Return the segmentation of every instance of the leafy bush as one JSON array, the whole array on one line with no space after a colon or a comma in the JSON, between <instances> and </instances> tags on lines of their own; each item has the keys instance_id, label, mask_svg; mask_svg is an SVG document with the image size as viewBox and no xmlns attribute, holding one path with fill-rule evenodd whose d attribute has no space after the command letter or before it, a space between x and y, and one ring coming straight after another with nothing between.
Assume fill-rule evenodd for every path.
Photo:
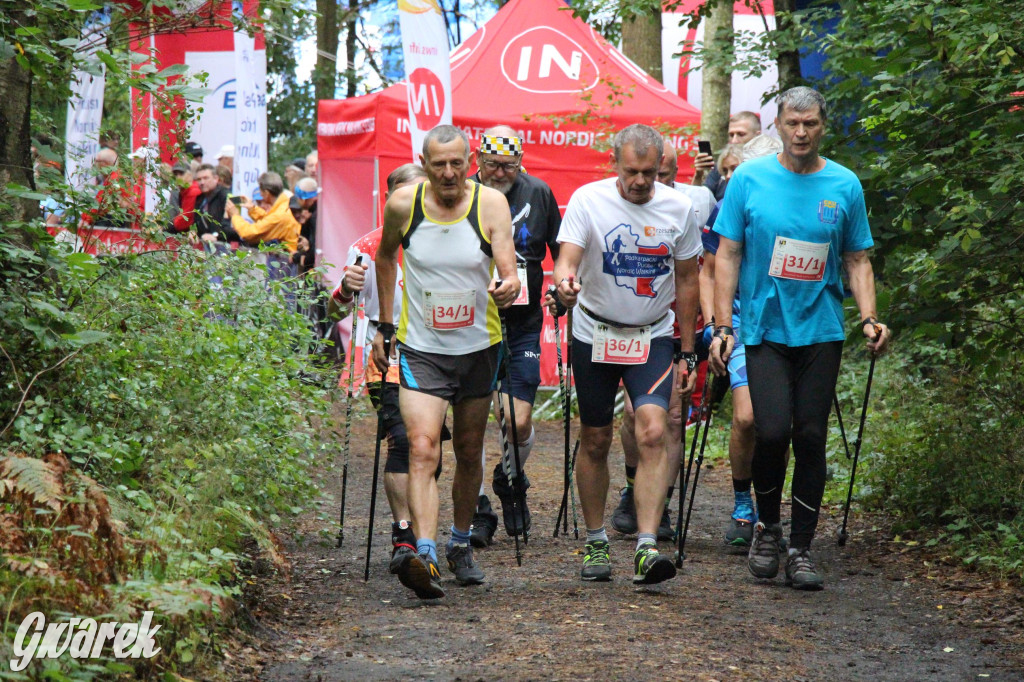
<instances>
[{"instance_id":1,"label":"leafy bush","mask_svg":"<svg viewBox=\"0 0 1024 682\"><path fill-rule=\"evenodd\" d=\"M43 231L27 228L0 237L0 264L6 288L0 304L0 344L4 373L0 405L0 447L10 454L0 480L37 482L0 487L0 512L5 513L0 591L9 596L4 635L12 635L22 618L48 599L56 613L132 613L155 608L170 655L153 660L158 668L185 668L208 648L206 634L239 594L238 561L248 538L255 538L264 554L281 563L267 526L300 511L318 495L309 471L318 453L310 418L327 413L323 389L310 382L313 336L307 319L293 312L296 282L266 282L263 268L244 255L208 256L186 244L146 253L97 256L65 252ZM124 547L107 562L111 571L84 571L91 547L67 541L95 531L67 519L69 504L84 494L112 525ZM95 480L85 493L39 484L42 462L63 462ZM89 582L89 590L53 591L59 576L75 575ZM75 661L58 661L67 674L89 676ZM27 493L39 513L25 507Z\"/></svg>"}]
</instances>

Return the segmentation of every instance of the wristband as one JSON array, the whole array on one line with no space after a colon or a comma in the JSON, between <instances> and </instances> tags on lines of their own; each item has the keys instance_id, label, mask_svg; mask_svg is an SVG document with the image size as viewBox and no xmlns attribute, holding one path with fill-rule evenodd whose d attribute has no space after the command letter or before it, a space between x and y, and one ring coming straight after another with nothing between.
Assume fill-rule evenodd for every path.
<instances>
[{"instance_id":1,"label":"wristband","mask_svg":"<svg viewBox=\"0 0 1024 682\"><path fill-rule=\"evenodd\" d=\"M691 373L696 369L698 362L698 358L697 353L690 351L683 351L675 353L675 361L679 362L685 359L687 367L687 374Z\"/></svg>"},{"instance_id":2,"label":"wristband","mask_svg":"<svg viewBox=\"0 0 1024 682\"><path fill-rule=\"evenodd\" d=\"M384 339L386 344L390 343L391 337L395 335L395 325L392 323L379 323L377 329Z\"/></svg>"},{"instance_id":3,"label":"wristband","mask_svg":"<svg viewBox=\"0 0 1024 682\"><path fill-rule=\"evenodd\" d=\"M868 316L862 320L860 326L862 327L866 325L870 324L874 326L878 324L877 318L873 316Z\"/></svg>"},{"instance_id":4,"label":"wristband","mask_svg":"<svg viewBox=\"0 0 1024 682\"><path fill-rule=\"evenodd\" d=\"M734 329L730 326L720 325L715 328L714 338L718 338L724 340L728 337L734 336Z\"/></svg>"}]
</instances>

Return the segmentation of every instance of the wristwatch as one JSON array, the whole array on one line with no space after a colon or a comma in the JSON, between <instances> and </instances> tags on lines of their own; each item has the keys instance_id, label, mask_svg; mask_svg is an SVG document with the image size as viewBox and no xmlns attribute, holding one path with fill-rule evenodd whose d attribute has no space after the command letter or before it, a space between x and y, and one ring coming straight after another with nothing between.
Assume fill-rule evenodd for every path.
<instances>
[{"instance_id":1,"label":"wristwatch","mask_svg":"<svg viewBox=\"0 0 1024 682\"><path fill-rule=\"evenodd\" d=\"M687 373L691 373L696 369L698 362L698 357L696 352L688 351L680 351L675 354L675 361L678 362L685 360L687 367Z\"/></svg>"}]
</instances>

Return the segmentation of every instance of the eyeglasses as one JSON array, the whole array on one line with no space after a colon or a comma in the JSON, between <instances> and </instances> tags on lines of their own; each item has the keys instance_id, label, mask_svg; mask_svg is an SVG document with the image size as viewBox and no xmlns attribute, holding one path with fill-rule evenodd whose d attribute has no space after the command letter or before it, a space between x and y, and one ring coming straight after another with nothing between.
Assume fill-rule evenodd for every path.
<instances>
[{"instance_id":1,"label":"eyeglasses","mask_svg":"<svg viewBox=\"0 0 1024 682\"><path fill-rule=\"evenodd\" d=\"M496 171L500 168L504 173L509 174L516 172L521 168L521 161L503 163L490 160L480 161L480 166L490 172Z\"/></svg>"}]
</instances>

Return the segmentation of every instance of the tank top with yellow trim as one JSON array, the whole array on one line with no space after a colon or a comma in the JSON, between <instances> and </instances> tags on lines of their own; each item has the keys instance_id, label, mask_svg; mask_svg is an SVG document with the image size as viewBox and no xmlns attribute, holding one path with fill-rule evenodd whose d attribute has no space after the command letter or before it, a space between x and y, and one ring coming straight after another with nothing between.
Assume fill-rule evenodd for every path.
<instances>
[{"instance_id":1,"label":"tank top with yellow trim","mask_svg":"<svg viewBox=\"0 0 1024 682\"><path fill-rule=\"evenodd\" d=\"M404 253L402 267L404 284L402 305L397 336L400 342L417 351L449 355L461 355L485 349L502 341L497 308L487 290L494 271L490 241L484 237L480 227L479 204L480 185L472 182L471 199L467 213L452 222L438 221L427 216L424 203L425 182L417 186L409 221L403 231L402 244Z\"/></svg>"}]
</instances>

